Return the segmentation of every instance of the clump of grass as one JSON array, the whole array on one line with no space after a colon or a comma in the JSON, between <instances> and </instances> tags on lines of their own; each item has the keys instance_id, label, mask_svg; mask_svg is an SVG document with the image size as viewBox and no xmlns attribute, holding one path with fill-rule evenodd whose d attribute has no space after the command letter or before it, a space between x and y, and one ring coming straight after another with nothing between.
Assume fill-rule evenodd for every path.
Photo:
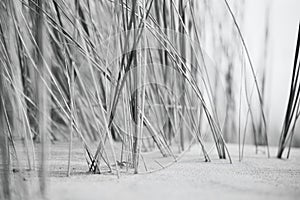
<instances>
[{"instance_id":1,"label":"clump of grass","mask_svg":"<svg viewBox=\"0 0 300 200\"><path fill-rule=\"evenodd\" d=\"M202 46L205 42L205 28L198 24L199 14L196 10L203 4L208 7L209 2L160 1L156 0L102 1L63 0L57 1L15 1L9 5L12 10L7 17L12 19L14 38L7 40L7 32L2 32L1 39L1 77L1 101L6 98L18 100L13 113L8 112L8 117L3 115L6 105L1 104L1 126L6 123L8 129L16 130L25 127L21 135L25 145L17 148L21 151L25 149L28 168L34 170L38 169L40 177L40 190L44 196L46 192L46 182L50 141L54 144L58 141L68 141L69 145L65 173L71 176L73 148L75 139L81 141L86 157L87 170L93 173L111 172L118 175L126 164L126 172L139 173L144 169L148 171L145 153L157 150L162 158L168 158L175 163L187 149L188 144L197 141L200 146L205 161L210 161L210 156L205 143L206 132L209 133L209 139L214 145L220 159L231 159L223 134L218 107L225 107L222 101L213 101L216 97L208 59ZM1 148L6 156L13 151L8 142L21 142L17 131L12 131L11 135L1 131L2 140ZM225 1L232 18L236 27L250 63L252 76L255 81L257 92L261 99L260 91L249 54L235 18L229 6ZM234 96L232 79L234 66L229 66L227 74L227 85L228 103L233 103ZM18 116L14 113L22 113L19 126L6 119ZM41 147L40 156L36 158L34 144L40 142ZM2 181L9 180L10 162ZM158 161L154 161L161 169L166 167ZM12 49L5 48L10 40ZM7 163L8 157L2 156L3 162ZM218 74L221 68L214 67ZM34 161L39 161L40 165L36 166ZM263 117L265 111L260 106ZM19 69L20 73L12 73ZM231 105L227 103L227 111ZM7 192L11 188L3 188ZM16 64L11 64L12 59ZM7 88L3 90L5 84Z\"/></svg>"},{"instance_id":2,"label":"clump of grass","mask_svg":"<svg viewBox=\"0 0 300 200\"><path fill-rule=\"evenodd\" d=\"M299 23L297 40L293 67L291 83L288 102L286 112L282 129L279 141L279 143L277 155L278 158L282 158L285 148L288 146L287 158L289 158L291 146L294 134L297 121L300 115L300 81L299 77L300 65L299 59L300 37L300 23Z\"/></svg>"}]
</instances>

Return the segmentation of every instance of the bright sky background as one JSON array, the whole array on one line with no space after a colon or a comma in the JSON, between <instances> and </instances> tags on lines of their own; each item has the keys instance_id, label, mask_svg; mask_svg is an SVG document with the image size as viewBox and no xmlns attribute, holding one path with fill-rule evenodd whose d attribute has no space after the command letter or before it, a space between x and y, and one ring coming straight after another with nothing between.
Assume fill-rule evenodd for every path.
<instances>
[{"instance_id":1,"label":"bright sky background","mask_svg":"<svg viewBox=\"0 0 300 200\"><path fill-rule=\"evenodd\" d=\"M270 141L273 143L278 140L279 134L282 124L287 102L293 62L297 37L298 27L300 19L300 0L246 0L245 20L244 22L243 33L255 66L259 66L260 65L263 53L262 49L264 32L264 24L267 4L270 4L270 43L269 48L268 75L268 82L267 89L269 92L267 95L269 106L269 117L271 126L269 127L270 133L276 135L276 137L271 137L273 141ZM300 138L300 127L299 124L296 133L297 137Z\"/></svg>"}]
</instances>

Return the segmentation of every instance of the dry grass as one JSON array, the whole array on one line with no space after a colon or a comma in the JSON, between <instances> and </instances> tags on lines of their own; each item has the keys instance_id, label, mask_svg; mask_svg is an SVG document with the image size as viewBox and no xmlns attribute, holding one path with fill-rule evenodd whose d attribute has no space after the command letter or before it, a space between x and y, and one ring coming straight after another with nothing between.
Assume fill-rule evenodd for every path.
<instances>
[{"instance_id":1,"label":"dry grass","mask_svg":"<svg viewBox=\"0 0 300 200\"><path fill-rule=\"evenodd\" d=\"M263 144L268 147L267 127L261 88L236 16L226 0L223 8L224 16L213 16L213 4L207 1L147 0L117 0L113 1L61 0L46 1L38 0L21 0L15 1L1 0L0 5L1 18L0 59L0 97L1 153L1 162L3 166L1 177L4 185L0 193L1 197L10 198L11 165L19 169L39 170L41 195L45 196L47 190L48 156L50 148L55 148L56 141L68 141L67 169L63 172L68 176L72 175L73 147L78 139L82 145L88 170L93 173L101 173L106 170L119 176L122 171L122 167L126 167L126 172L138 173L142 170L147 171L148 152L158 152L162 159L175 162L188 150L191 144L200 144L204 161L210 161L210 149L206 147L205 141L213 142L219 158L232 160L225 141L235 141L243 123L245 133L248 129L248 114L255 130L256 126L251 106L252 95L256 94L260 115L260 121L264 138ZM243 66L244 56L239 50L243 48L250 66L250 75L256 89L250 91L246 82L240 81L239 92L235 93L234 85L238 82L234 72L236 66ZM215 27L212 35L208 36L207 17L217 20L216 27L226 21L235 37L233 41ZM204 50L205 46L214 40L215 47L224 46L222 52L215 51L214 55L217 62L213 63ZM245 121L241 122L242 91L247 94L244 103L247 114ZM19 165L18 160L21 155L17 152L25 152L27 166ZM224 59L227 59L226 74L221 73ZM226 80L226 90L221 90L220 80ZM163 168L165 163L155 160L158 165ZM14 146L15 142L21 140L23 145ZM226 101L218 100L220 96L227 97ZM36 143L40 143L40 150L36 151ZM248 75L244 68L241 77ZM239 99L239 115L237 111L237 99ZM233 127L235 134L229 133ZM240 136L237 142L242 143ZM237 131L237 115L239 118ZM233 56L238 58L230 60ZM39 152L37 157L34 152Z\"/></svg>"}]
</instances>

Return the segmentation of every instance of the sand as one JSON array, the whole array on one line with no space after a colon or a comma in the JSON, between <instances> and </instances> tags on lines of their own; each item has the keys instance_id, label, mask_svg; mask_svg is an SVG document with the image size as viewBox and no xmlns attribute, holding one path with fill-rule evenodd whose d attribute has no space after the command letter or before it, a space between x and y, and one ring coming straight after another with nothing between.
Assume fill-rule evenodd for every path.
<instances>
[{"instance_id":1,"label":"sand","mask_svg":"<svg viewBox=\"0 0 300 200\"><path fill-rule=\"evenodd\" d=\"M48 192L50 200L79 199L105 199L118 200L149 199L153 200L162 199L184 200L191 199L299 199L300 193L300 149L292 149L291 158L288 160L275 159L276 148L269 148L273 157L269 158L262 151L255 155L255 150L253 146L246 146L245 151L245 156L242 162L238 162L238 150L237 145L229 145L233 162L233 164L229 164L227 160L219 160L216 156L212 156L212 162L204 162L202 157L200 156L198 147L194 147L176 163L165 169L152 173L139 175L127 174L122 173L119 179L114 175L104 174L85 174L84 169L79 166L75 167L71 177L52 175L49 179L50 183Z\"/></svg>"}]
</instances>

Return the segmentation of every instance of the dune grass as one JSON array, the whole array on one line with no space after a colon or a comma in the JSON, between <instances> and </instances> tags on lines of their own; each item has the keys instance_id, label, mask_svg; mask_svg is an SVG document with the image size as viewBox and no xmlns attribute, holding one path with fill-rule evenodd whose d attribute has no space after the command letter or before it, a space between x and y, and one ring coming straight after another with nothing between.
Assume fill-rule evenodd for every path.
<instances>
[{"instance_id":1,"label":"dune grass","mask_svg":"<svg viewBox=\"0 0 300 200\"><path fill-rule=\"evenodd\" d=\"M300 99L299 95L300 93L299 78L300 64L299 59L300 37L300 25L299 23L295 54L291 82L289 95L287 107L286 111L283 125L279 142L277 157L282 159L285 148L288 146L288 151L286 157L289 158L291 146L294 134L297 121L300 115Z\"/></svg>"},{"instance_id":2,"label":"dune grass","mask_svg":"<svg viewBox=\"0 0 300 200\"><path fill-rule=\"evenodd\" d=\"M117 0L113 1L57 0L50 1L34 0L24 0L12 1L2 0L0 4L1 18L1 49L0 94L1 156L3 167L1 175L2 182L10 183L12 167L22 169L38 170L40 179L39 185L41 194L46 197L49 153L57 141L68 142L68 150L66 176L72 176L73 145L80 140L89 172L96 173L110 172L119 176L124 170L125 164L127 173L139 173L143 170L147 171L147 152L159 151L161 157L176 162L191 145L196 143L201 146L204 161L211 161L206 142L212 143L220 159L227 159L231 162L230 154L226 146L226 142L242 142L240 136L243 124L246 133L251 119L254 131L256 127L251 105L252 95L256 93L264 137L263 144L268 147L267 127L261 88L237 18L226 0L223 9L225 16L213 16L213 4L206 1L148 0ZM206 32L208 15L219 22L226 19L236 37L227 39L220 29L209 36ZM298 118L299 114L294 98L298 98L297 76L298 70L294 68L291 98L288 111ZM254 83L255 90L250 91L246 82L240 81L237 93L234 86L237 81L235 69L241 66L241 77L249 75ZM205 43L209 43L209 37L215 44L214 58L210 59L205 50ZM0 195L10 199L10 184L4 184ZM242 92L247 93L244 101L247 117L241 119ZM26 166L18 163L19 151L24 151L26 155ZM228 60L230 65L226 65L227 74L222 74L222 60L237 57L238 59ZM250 75L243 64L244 54L238 51L243 48L250 67ZM226 81L226 90L221 90L222 85L220 80ZM217 51L218 46L224 46L222 53ZM166 167L157 160L154 161L162 168ZM232 126L235 132L228 137ZM237 114L237 98L240 108ZM287 125L290 126L290 117L288 117ZM14 143L22 143L15 148Z\"/></svg>"}]
</instances>

